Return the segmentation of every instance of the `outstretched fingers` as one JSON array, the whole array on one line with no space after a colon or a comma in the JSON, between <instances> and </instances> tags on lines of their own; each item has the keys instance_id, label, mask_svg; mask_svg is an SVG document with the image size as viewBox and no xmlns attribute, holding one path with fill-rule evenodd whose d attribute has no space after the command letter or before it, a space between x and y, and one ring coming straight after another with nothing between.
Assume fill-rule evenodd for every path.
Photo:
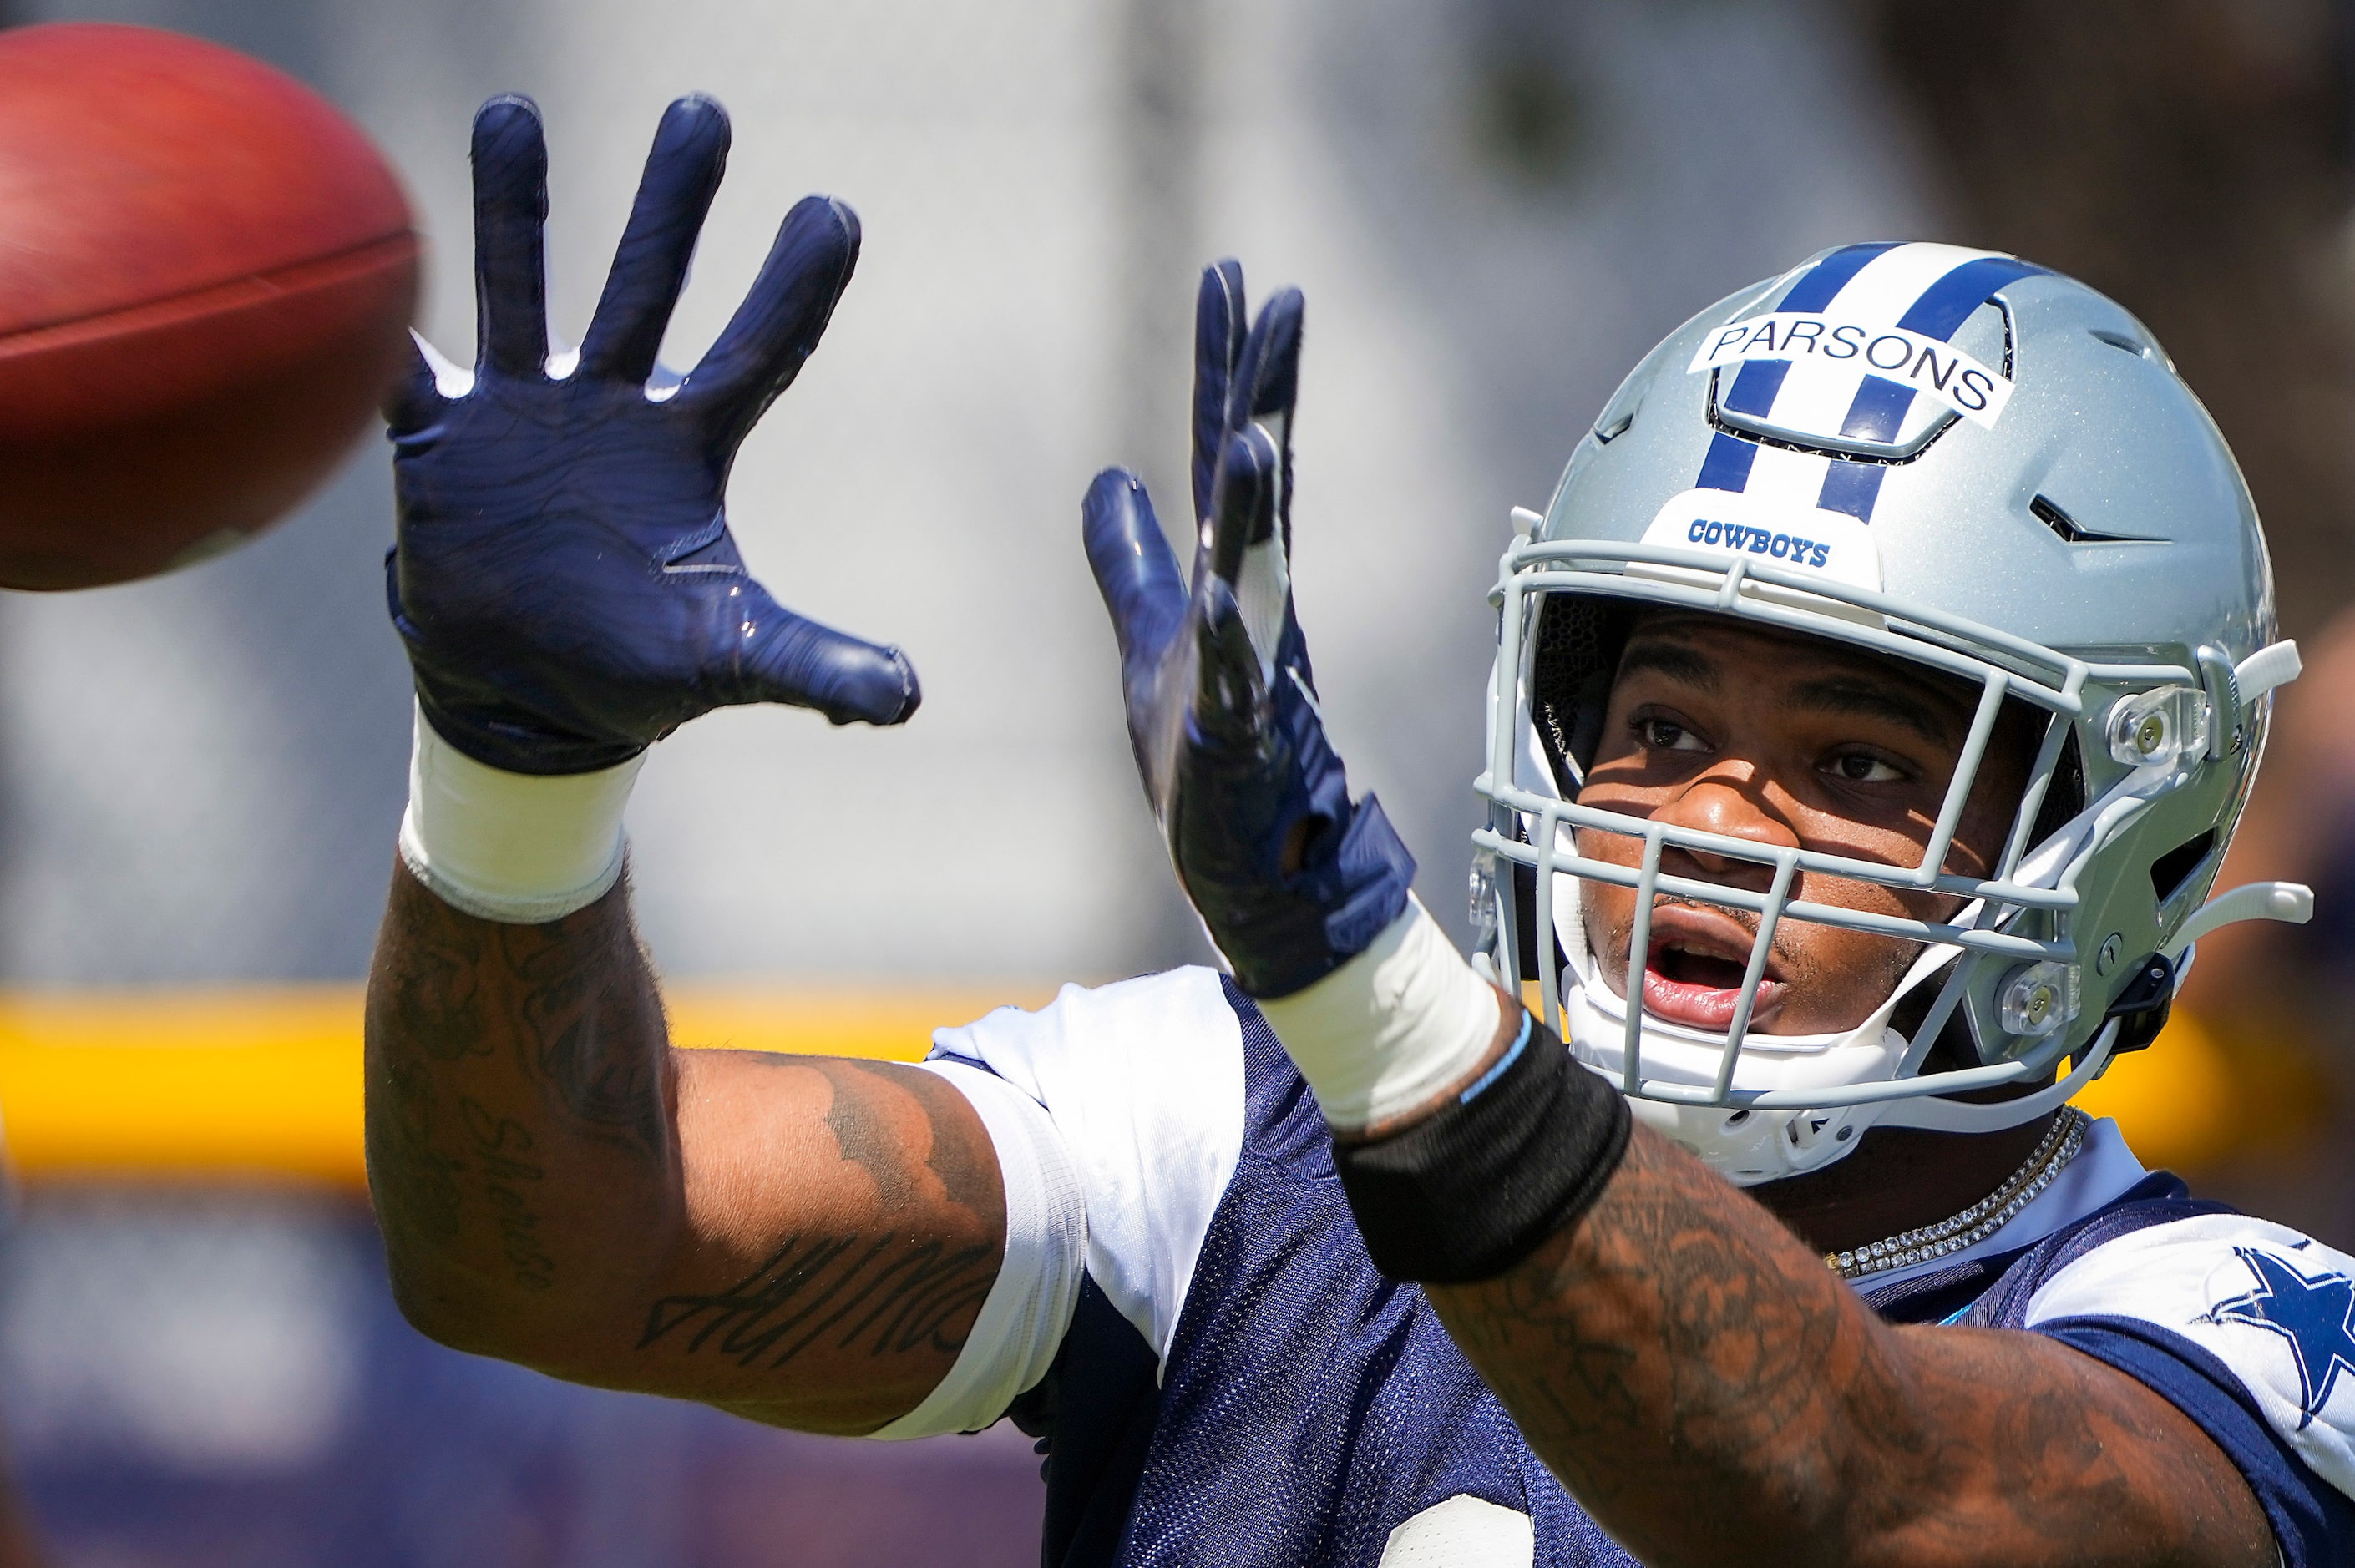
<instances>
[{"instance_id":1,"label":"outstretched fingers","mask_svg":"<svg viewBox=\"0 0 2355 1568\"><path fill-rule=\"evenodd\" d=\"M539 111L530 99L511 93L489 100L474 118L471 157L474 188L478 366L515 378L540 376L547 355L544 236L547 209L547 152Z\"/></svg>"},{"instance_id":2,"label":"outstretched fingers","mask_svg":"<svg viewBox=\"0 0 2355 1568\"><path fill-rule=\"evenodd\" d=\"M1083 546L1115 631L1121 652L1124 683L1133 687L1156 672L1185 618L1188 588L1159 524L1145 486L1133 472L1116 468L1103 471L1091 485L1082 506Z\"/></svg>"},{"instance_id":3,"label":"outstretched fingers","mask_svg":"<svg viewBox=\"0 0 2355 1568\"><path fill-rule=\"evenodd\" d=\"M1243 347L1247 318L1244 277L1240 262L1228 258L1204 270L1198 292L1191 473L1195 520L1209 516L1214 478L1220 447L1229 428L1228 407L1235 372Z\"/></svg>"},{"instance_id":4,"label":"outstretched fingers","mask_svg":"<svg viewBox=\"0 0 2355 1568\"><path fill-rule=\"evenodd\" d=\"M581 347L581 373L639 384L651 376L663 336L684 283L699 232L722 176L731 139L730 122L723 107L711 98L692 94L672 102L661 120L606 284Z\"/></svg>"},{"instance_id":5,"label":"outstretched fingers","mask_svg":"<svg viewBox=\"0 0 2355 1568\"><path fill-rule=\"evenodd\" d=\"M1224 579L1211 576L1205 583L1194 626L1198 663L1188 738L1196 751L1207 744L1233 757L1259 754L1268 718L1268 672L1254 645L1231 586Z\"/></svg>"},{"instance_id":6,"label":"outstretched fingers","mask_svg":"<svg viewBox=\"0 0 2355 1568\"><path fill-rule=\"evenodd\" d=\"M1249 426L1229 437L1220 450L1214 484L1209 544L1212 574L1232 588L1240 583L1249 546L1266 542L1273 534L1279 453L1265 429Z\"/></svg>"},{"instance_id":7,"label":"outstretched fingers","mask_svg":"<svg viewBox=\"0 0 2355 1568\"><path fill-rule=\"evenodd\" d=\"M921 689L911 663L899 648L868 642L800 616L775 604L756 584L747 584L740 633L731 653L735 667L727 673L735 702L772 702L815 709L837 726L856 721L882 726L904 722L921 704Z\"/></svg>"},{"instance_id":8,"label":"outstretched fingers","mask_svg":"<svg viewBox=\"0 0 2355 1568\"><path fill-rule=\"evenodd\" d=\"M1275 537L1284 457L1264 426L1252 421L1230 437L1222 451L1215 488L1209 544L1211 585L1226 589L1263 680L1275 680L1276 657L1290 615L1291 587L1284 544Z\"/></svg>"},{"instance_id":9,"label":"outstretched fingers","mask_svg":"<svg viewBox=\"0 0 2355 1568\"><path fill-rule=\"evenodd\" d=\"M1272 439L1275 457L1268 471L1273 495L1265 520L1251 538L1255 546L1277 536L1274 569L1283 575L1291 545L1289 507L1292 486L1292 422L1298 391L1298 370L1305 303L1299 290L1287 287L1263 306L1241 352L1229 412L1235 429L1258 428Z\"/></svg>"},{"instance_id":10,"label":"outstretched fingers","mask_svg":"<svg viewBox=\"0 0 2355 1568\"><path fill-rule=\"evenodd\" d=\"M1269 425L1281 441L1285 430L1274 427L1288 424L1297 396L1298 366L1305 313L1305 299L1298 288L1286 288L1272 298L1261 311L1241 350L1230 413L1231 421L1238 426L1246 418Z\"/></svg>"},{"instance_id":11,"label":"outstretched fingers","mask_svg":"<svg viewBox=\"0 0 2355 1568\"><path fill-rule=\"evenodd\" d=\"M803 198L788 214L759 276L726 328L685 381L677 404L709 422L725 441L740 440L773 399L790 384L818 341L854 270L859 249L859 225L847 205L821 196Z\"/></svg>"}]
</instances>

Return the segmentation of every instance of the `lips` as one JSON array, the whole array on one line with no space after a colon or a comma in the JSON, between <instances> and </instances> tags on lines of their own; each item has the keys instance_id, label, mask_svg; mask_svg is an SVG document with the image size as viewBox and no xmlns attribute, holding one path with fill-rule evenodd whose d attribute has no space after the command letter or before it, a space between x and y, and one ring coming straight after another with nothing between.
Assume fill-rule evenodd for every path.
<instances>
[{"instance_id":1,"label":"lips","mask_svg":"<svg viewBox=\"0 0 2355 1568\"><path fill-rule=\"evenodd\" d=\"M1644 1010L1664 1021L1714 1033L1729 1029L1736 1011L1752 944L1751 933L1725 916L1678 906L1656 907L1642 982ZM1787 989L1771 953L1751 1017L1751 1028L1762 1028L1776 1012Z\"/></svg>"}]
</instances>

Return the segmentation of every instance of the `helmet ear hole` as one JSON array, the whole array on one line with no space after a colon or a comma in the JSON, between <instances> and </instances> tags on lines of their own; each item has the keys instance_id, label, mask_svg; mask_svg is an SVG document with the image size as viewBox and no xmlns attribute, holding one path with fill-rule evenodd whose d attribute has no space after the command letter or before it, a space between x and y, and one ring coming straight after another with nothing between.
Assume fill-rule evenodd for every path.
<instances>
[{"instance_id":1,"label":"helmet ear hole","mask_svg":"<svg viewBox=\"0 0 2355 1568\"><path fill-rule=\"evenodd\" d=\"M1599 744L1612 683L1636 611L1634 606L1565 594L1548 595L1539 614L1531 678L1531 715L1561 799L1573 800Z\"/></svg>"},{"instance_id":2,"label":"helmet ear hole","mask_svg":"<svg viewBox=\"0 0 2355 1568\"><path fill-rule=\"evenodd\" d=\"M2083 811L2085 802L2085 771L2075 725L2064 715L2054 715L2050 721L2068 727L2048 786L2024 848L2031 852Z\"/></svg>"},{"instance_id":3,"label":"helmet ear hole","mask_svg":"<svg viewBox=\"0 0 2355 1568\"><path fill-rule=\"evenodd\" d=\"M2164 906L2207 859L2216 841L2217 832L2211 827L2158 858L2152 864L2150 873L2157 902Z\"/></svg>"}]
</instances>

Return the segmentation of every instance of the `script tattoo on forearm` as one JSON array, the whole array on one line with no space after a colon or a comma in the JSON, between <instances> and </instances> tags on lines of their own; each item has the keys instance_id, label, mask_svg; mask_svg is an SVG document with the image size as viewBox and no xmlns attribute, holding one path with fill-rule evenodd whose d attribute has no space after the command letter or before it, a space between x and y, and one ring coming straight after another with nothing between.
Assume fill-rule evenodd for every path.
<instances>
[{"instance_id":1,"label":"script tattoo on forearm","mask_svg":"<svg viewBox=\"0 0 2355 1568\"><path fill-rule=\"evenodd\" d=\"M554 1282L555 1264L543 1248L539 1234L540 1219L527 1198L522 1183L544 1181L545 1170L524 1158L535 1146L528 1131L512 1118L501 1118L474 1099L461 1097L459 1106L474 1146L474 1164L516 1284L533 1290L547 1290Z\"/></svg>"},{"instance_id":2,"label":"script tattoo on forearm","mask_svg":"<svg viewBox=\"0 0 2355 1568\"><path fill-rule=\"evenodd\" d=\"M870 1240L792 1238L753 1273L717 1294L668 1296L654 1303L637 1348L646 1350L680 1330L695 1329L680 1348L690 1355L709 1348L744 1366L782 1367L822 1339L841 1351L865 1345L871 1355L902 1353L925 1344L951 1354L962 1348L964 1337L943 1330L987 1295L996 1273L996 1247L983 1242L951 1250L943 1241L887 1235Z\"/></svg>"},{"instance_id":3,"label":"script tattoo on forearm","mask_svg":"<svg viewBox=\"0 0 2355 1568\"><path fill-rule=\"evenodd\" d=\"M1534 1449L1618 1540L1648 1563L1781 1563L1817 1552L1859 1563L2271 1563L2270 1532L2238 1472L2155 1394L2053 1341L2022 1332L1885 1326L1770 1215L1654 1138L1640 1133L1600 1203L1498 1279L1429 1290L1453 1338L1509 1409ZM2180 1425L2174 1442L2153 1421Z\"/></svg>"}]
</instances>

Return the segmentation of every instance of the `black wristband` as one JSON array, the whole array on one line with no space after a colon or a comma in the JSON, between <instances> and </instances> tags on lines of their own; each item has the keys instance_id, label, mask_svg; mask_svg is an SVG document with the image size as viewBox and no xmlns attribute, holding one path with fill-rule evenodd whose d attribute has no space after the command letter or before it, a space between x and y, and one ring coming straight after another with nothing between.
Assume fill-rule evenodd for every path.
<instances>
[{"instance_id":1,"label":"black wristband","mask_svg":"<svg viewBox=\"0 0 2355 1568\"><path fill-rule=\"evenodd\" d=\"M1633 1122L1625 1099L1609 1083L1576 1064L1553 1033L1525 1013L1522 1035L1503 1059L1457 1098L1401 1133L1374 1141L1334 1146L1335 1165L1372 1261L1391 1277L1437 1283L1472 1283L1502 1274L1593 1204L1623 1159Z\"/></svg>"}]
</instances>

